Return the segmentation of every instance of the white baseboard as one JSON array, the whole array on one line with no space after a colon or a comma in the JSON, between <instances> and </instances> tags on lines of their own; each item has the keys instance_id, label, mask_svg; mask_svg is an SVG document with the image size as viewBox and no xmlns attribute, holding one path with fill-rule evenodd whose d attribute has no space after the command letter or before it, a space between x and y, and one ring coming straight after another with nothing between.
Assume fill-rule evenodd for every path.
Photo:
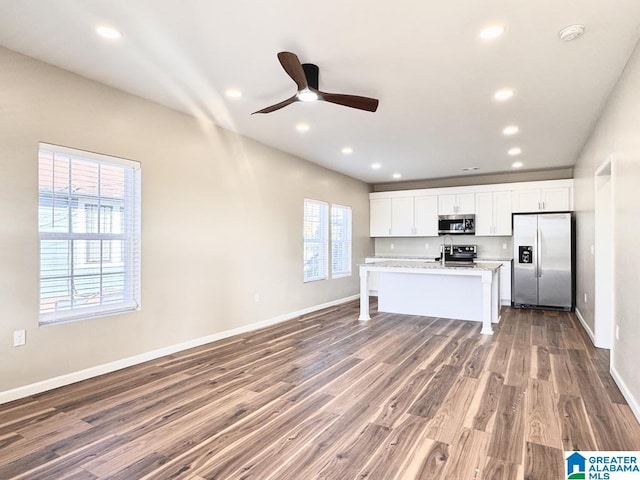
<instances>
[{"instance_id":1,"label":"white baseboard","mask_svg":"<svg viewBox=\"0 0 640 480\"><path fill-rule=\"evenodd\" d=\"M576 315L591 340L593 345L597 347L595 339L595 336L593 332L582 316L578 308L576 306L575 311Z\"/></svg>"},{"instance_id":2,"label":"white baseboard","mask_svg":"<svg viewBox=\"0 0 640 480\"><path fill-rule=\"evenodd\" d=\"M618 373L612 364L610 368L610 372L615 382L618 386L620 390L630 407L634 415L640 424L640 405Z\"/></svg>"},{"instance_id":3,"label":"white baseboard","mask_svg":"<svg viewBox=\"0 0 640 480\"><path fill-rule=\"evenodd\" d=\"M611 363L610 369L610 373L630 407L634 415L640 424L640 405L624 382L619 374ZM598 348L595 341L595 336L589 327L577 307L575 310L576 315L580 321L591 340L594 345Z\"/></svg>"},{"instance_id":4,"label":"white baseboard","mask_svg":"<svg viewBox=\"0 0 640 480\"><path fill-rule=\"evenodd\" d=\"M0 392L0 404L7 403L22 398L67 385L132 366L182 351L236 335L242 334L289 320L299 316L358 299L359 294L307 308L233 329L183 342L105 364L99 365L67 374L55 377L31 384Z\"/></svg>"}]
</instances>

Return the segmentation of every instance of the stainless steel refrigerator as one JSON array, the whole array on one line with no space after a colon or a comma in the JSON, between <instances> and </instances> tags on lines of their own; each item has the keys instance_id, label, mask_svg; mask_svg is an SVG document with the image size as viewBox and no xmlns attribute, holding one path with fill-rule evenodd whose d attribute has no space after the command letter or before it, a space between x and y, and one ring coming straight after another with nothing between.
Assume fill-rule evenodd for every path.
<instances>
[{"instance_id":1,"label":"stainless steel refrigerator","mask_svg":"<svg viewBox=\"0 0 640 480\"><path fill-rule=\"evenodd\" d=\"M513 247L512 302L514 307L546 307L572 310L574 306L574 251L573 220L571 213L513 214Z\"/></svg>"}]
</instances>

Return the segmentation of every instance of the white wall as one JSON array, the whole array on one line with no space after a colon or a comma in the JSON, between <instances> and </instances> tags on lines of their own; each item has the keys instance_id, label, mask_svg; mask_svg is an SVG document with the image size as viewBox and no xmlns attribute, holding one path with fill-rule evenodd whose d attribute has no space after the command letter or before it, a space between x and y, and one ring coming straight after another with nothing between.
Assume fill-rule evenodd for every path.
<instances>
[{"instance_id":1,"label":"white wall","mask_svg":"<svg viewBox=\"0 0 640 480\"><path fill-rule=\"evenodd\" d=\"M261 321L357 294L358 277L355 265L373 253L373 243L369 236L369 186L193 118L10 51L0 48L0 318L0 392ZM38 231L37 148L40 141L137 160L142 163L142 311L93 320L43 327L38 327ZM353 276L346 278L303 284L302 279L302 208L304 196L353 207ZM27 345L12 348L12 331L26 328ZM259 293L262 301L254 303L254 293Z\"/></svg>"},{"instance_id":2,"label":"white wall","mask_svg":"<svg viewBox=\"0 0 640 480\"><path fill-rule=\"evenodd\" d=\"M637 252L640 235L640 202L639 197L640 173L640 47L636 49L628 63L574 169L575 183L575 205L577 213L577 308L591 329L594 324L594 274L594 257L590 252L595 239L594 224L594 212L595 198L594 175L597 168L609 157L613 159L613 234L614 248L615 318L620 330L620 339L614 341L612 349L612 371L626 394L636 415L640 417L640 371L637 367L637 352L640 339L640 310L638 301L640 290L640 257ZM587 302L583 301L587 292Z\"/></svg>"}]
</instances>

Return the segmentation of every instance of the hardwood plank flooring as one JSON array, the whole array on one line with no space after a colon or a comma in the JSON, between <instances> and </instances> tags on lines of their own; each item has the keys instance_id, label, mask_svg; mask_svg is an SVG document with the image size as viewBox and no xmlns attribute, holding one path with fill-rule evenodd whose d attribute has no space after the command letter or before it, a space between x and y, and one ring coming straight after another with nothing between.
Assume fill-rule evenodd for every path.
<instances>
[{"instance_id":1,"label":"hardwood plank flooring","mask_svg":"<svg viewBox=\"0 0 640 480\"><path fill-rule=\"evenodd\" d=\"M0 479L80 479L308 480L554 480L562 476L563 450L640 450L640 427L608 372L608 351L594 349L572 313L504 308L494 336L481 336L479 323L379 313L373 298L370 322L358 322L358 302L352 302L287 321L265 329L230 338L0 406Z\"/></svg>"}]
</instances>

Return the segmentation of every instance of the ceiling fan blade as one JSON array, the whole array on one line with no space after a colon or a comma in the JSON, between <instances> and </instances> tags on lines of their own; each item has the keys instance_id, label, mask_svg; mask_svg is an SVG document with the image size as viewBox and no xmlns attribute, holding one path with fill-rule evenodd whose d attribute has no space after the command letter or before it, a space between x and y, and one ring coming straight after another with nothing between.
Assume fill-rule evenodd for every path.
<instances>
[{"instance_id":1,"label":"ceiling fan blade","mask_svg":"<svg viewBox=\"0 0 640 480\"><path fill-rule=\"evenodd\" d=\"M297 95L295 95L283 101L265 108L258 111L252 113L252 115L258 113L269 113L280 109L288 105L297 101L298 101Z\"/></svg>"},{"instance_id":2,"label":"ceiling fan blade","mask_svg":"<svg viewBox=\"0 0 640 480\"><path fill-rule=\"evenodd\" d=\"M379 103L378 99L353 95L337 94L317 91L320 99L332 103L358 109L372 112L376 111Z\"/></svg>"},{"instance_id":3,"label":"ceiling fan blade","mask_svg":"<svg viewBox=\"0 0 640 480\"><path fill-rule=\"evenodd\" d=\"M308 84L304 70L298 58L294 53L288 52L279 52L277 55L282 66L285 71L297 85L299 91L307 88Z\"/></svg>"}]
</instances>

